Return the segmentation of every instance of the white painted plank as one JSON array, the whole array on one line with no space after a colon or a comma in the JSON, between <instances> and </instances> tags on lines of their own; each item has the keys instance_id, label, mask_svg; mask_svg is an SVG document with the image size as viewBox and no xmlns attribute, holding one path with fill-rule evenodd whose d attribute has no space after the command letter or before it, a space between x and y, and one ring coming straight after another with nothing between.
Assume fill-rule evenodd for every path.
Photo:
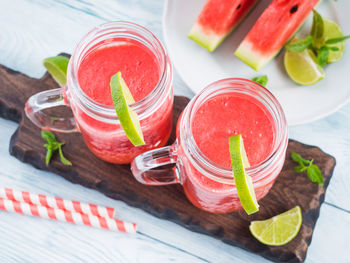
<instances>
[{"instance_id":1,"label":"white painted plank","mask_svg":"<svg viewBox=\"0 0 350 263\"><path fill-rule=\"evenodd\" d=\"M326 204L321 207L320 217L316 225L311 244L305 262L310 263L326 263L330 262L349 263L350 259L349 253L350 249L350 214Z\"/></svg>"},{"instance_id":2,"label":"white painted plank","mask_svg":"<svg viewBox=\"0 0 350 263\"><path fill-rule=\"evenodd\" d=\"M10 262L11 254L15 260L21 262L128 262L167 262L171 261L178 262L203 262L202 260L156 241L140 235L132 235L132 236L95 229L72 225L18 215L0 213L1 222L0 227L0 235L4 238L0 245L1 252L0 254L0 262Z\"/></svg>"}]
</instances>

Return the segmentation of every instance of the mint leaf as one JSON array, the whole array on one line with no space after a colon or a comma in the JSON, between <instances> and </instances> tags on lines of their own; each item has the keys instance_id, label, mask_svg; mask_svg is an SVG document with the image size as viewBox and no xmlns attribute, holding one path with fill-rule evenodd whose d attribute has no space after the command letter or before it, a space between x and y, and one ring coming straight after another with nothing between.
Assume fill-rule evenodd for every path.
<instances>
[{"instance_id":1,"label":"mint leaf","mask_svg":"<svg viewBox=\"0 0 350 263\"><path fill-rule=\"evenodd\" d=\"M329 50L334 51L339 51L339 48L334 46L326 46Z\"/></svg>"},{"instance_id":2,"label":"mint leaf","mask_svg":"<svg viewBox=\"0 0 350 263\"><path fill-rule=\"evenodd\" d=\"M294 170L295 171L299 173L303 172L303 171L307 170L307 166L302 165L298 165L300 166L297 166L293 168Z\"/></svg>"},{"instance_id":3,"label":"mint leaf","mask_svg":"<svg viewBox=\"0 0 350 263\"><path fill-rule=\"evenodd\" d=\"M267 75L263 75L261 76L260 76L252 78L252 81L256 82L261 85L264 86L266 86L268 82L268 78Z\"/></svg>"},{"instance_id":4,"label":"mint leaf","mask_svg":"<svg viewBox=\"0 0 350 263\"><path fill-rule=\"evenodd\" d=\"M322 18L320 14L315 10L313 10L313 22L312 26L311 35L316 45L323 41L324 28L324 23Z\"/></svg>"},{"instance_id":5,"label":"mint leaf","mask_svg":"<svg viewBox=\"0 0 350 263\"><path fill-rule=\"evenodd\" d=\"M46 155L46 159L45 163L46 161L46 166L48 166L50 161L52 157L53 151L52 149L48 149Z\"/></svg>"},{"instance_id":6,"label":"mint leaf","mask_svg":"<svg viewBox=\"0 0 350 263\"><path fill-rule=\"evenodd\" d=\"M317 59L318 63L321 67L324 67L328 62L329 52L329 48L325 46L324 46L322 47L321 47L317 55Z\"/></svg>"},{"instance_id":7,"label":"mint leaf","mask_svg":"<svg viewBox=\"0 0 350 263\"><path fill-rule=\"evenodd\" d=\"M292 160L302 166L307 165L311 163L311 161L305 159L300 155L294 152L292 152L291 155Z\"/></svg>"},{"instance_id":8,"label":"mint leaf","mask_svg":"<svg viewBox=\"0 0 350 263\"><path fill-rule=\"evenodd\" d=\"M49 144L55 142L56 142L56 140L54 134L50 132L45 130L41 130L41 134L42 138L48 142Z\"/></svg>"},{"instance_id":9,"label":"mint leaf","mask_svg":"<svg viewBox=\"0 0 350 263\"><path fill-rule=\"evenodd\" d=\"M307 160L305 159L300 155L292 151L291 156L291 157L293 161L299 164L299 165L294 167L293 170L299 173L306 171L307 173L308 178L313 182L319 184L317 185L323 186L323 176L321 171L317 165L313 163L313 160Z\"/></svg>"},{"instance_id":10,"label":"mint leaf","mask_svg":"<svg viewBox=\"0 0 350 263\"><path fill-rule=\"evenodd\" d=\"M66 144L63 142L58 142L55 137L54 134L48 131L42 130L41 133L42 138L46 141L47 141L47 144L44 144L44 147L47 149L45 161L46 165L48 166L52 157L54 152L57 150L59 150L60 159L63 164L68 165L72 165L72 163L63 156L62 145Z\"/></svg>"},{"instance_id":11,"label":"mint leaf","mask_svg":"<svg viewBox=\"0 0 350 263\"><path fill-rule=\"evenodd\" d=\"M301 52L303 51L314 44L314 40L313 40L312 36L308 35L305 39L298 40L300 39L294 39L286 45L285 46L286 49L293 52Z\"/></svg>"},{"instance_id":12,"label":"mint leaf","mask_svg":"<svg viewBox=\"0 0 350 263\"><path fill-rule=\"evenodd\" d=\"M302 162L303 158L301 157L302 156L294 152L292 152L291 155L292 160L299 163L300 162Z\"/></svg>"},{"instance_id":13,"label":"mint leaf","mask_svg":"<svg viewBox=\"0 0 350 263\"><path fill-rule=\"evenodd\" d=\"M326 44L334 44L345 41L345 40L350 38L350 35L349 35L347 36L346 36L335 38L328 39L325 43Z\"/></svg>"},{"instance_id":14,"label":"mint leaf","mask_svg":"<svg viewBox=\"0 0 350 263\"><path fill-rule=\"evenodd\" d=\"M64 144L60 144L58 149L59 151L60 160L64 165L68 165L71 166L72 164L69 160L64 157L62 150L62 145Z\"/></svg>"},{"instance_id":15,"label":"mint leaf","mask_svg":"<svg viewBox=\"0 0 350 263\"><path fill-rule=\"evenodd\" d=\"M318 185L323 186L323 176L318 166L314 164L311 164L307 169L307 175L310 180L315 183L320 184Z\"/></svg>"}]
</instances>

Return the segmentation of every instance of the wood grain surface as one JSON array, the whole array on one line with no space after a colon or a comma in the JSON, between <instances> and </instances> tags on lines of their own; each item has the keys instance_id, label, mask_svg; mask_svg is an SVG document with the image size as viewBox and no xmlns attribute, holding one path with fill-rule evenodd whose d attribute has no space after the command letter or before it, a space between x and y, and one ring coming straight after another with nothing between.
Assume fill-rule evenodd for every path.
<instances>
[{"instance_id":1,"label":"wood grain surface","mask_svg":"<svg viewBox=\"0 0 350 263\"><path fill-rule=\"evenodd\" d=\"M321 151L319 148L305 145L295 141L290 141L287 150L287 158L283 170L268 195L260 201L261 209L256 215L248 216L242 211L222 215L212 214L199 210L188 202L179 185L174 186L153 187L145 186L136 182L131 175L128 165L114 165L101 161L90 152L85 145L80 134L58 134L59 140L67 142L64 148L65 156L74 163L72 167L68 167L61 164L56 155L48 168L45 164L45 148L42 147L43 141L40 136L40 130L36 127L24 116L23 111L24 104L29 96L39 91L58 87L47 73L40 79L34 79L0 65L0 113L2 117L20 122L19 128L11 138L10 153L22 161L29 163L38 168L51 171L60 175L68 180L99 191L112 198L124 201L128 204L142 209L158 217L175 222L191 230L209 235L231 244L259 254L276 262L302 262L305 258L308 247L311 241L314 226L318 217L320 206L324 200L324 195L335 165L335 159ZM270 247L261 244L250 235L248 227L251 220L265 219L294 207L296 205L300 205L303 212L303 225L297 237L287 245L280 247ZM306 176L296 174L293 170L294 163L289 159L290 151L295 151L301 154L306 158L313 158L320 167L325 177L324 187L319 187L308 180ZM188 102L188 98L175 96L174 123ZM174 140L173 132L170 142Z\"/></svg>"}]
</instances>

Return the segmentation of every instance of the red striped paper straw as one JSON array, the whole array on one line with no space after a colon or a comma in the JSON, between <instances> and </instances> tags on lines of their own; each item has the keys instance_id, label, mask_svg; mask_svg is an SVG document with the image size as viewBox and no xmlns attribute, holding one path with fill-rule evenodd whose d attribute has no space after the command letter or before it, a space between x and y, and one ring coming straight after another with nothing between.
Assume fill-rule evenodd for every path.
<instances>
[{"instance_id":1,"label":"red striped paper straw","mask_svg":"<svg viewBox=\"0 0 350 263\"><path fill-rule=\"evenodd\" d=\"M85 214L62 210L63 209L56 209L48 207L20 202L2 198L0 198L0 210L38 217L42 218L51 219L64 222L67 222L79 225L84 225L98 228L127 233L136 233L137 227L135 223L130 223L106 217L100 217L89 214Z\"/></svg>"},{"instance_id":2,"label":"red striped paper straw","mask_svg":"<svg viewBox=\"0 0 350 263\"><path fill-rule=\"evenodd\" d=\"M95 216L104 217L114 218L115 214L114 208L95 205L95 204L84 203L77 201L73 201L55 197L48 196L40 194L35 194L24 191L20 191L9 188L0 188L0 198L2 198L14 201L43 206L50 208L57 209L79 213L90 214Z\"/></svg>"}]
</instances>

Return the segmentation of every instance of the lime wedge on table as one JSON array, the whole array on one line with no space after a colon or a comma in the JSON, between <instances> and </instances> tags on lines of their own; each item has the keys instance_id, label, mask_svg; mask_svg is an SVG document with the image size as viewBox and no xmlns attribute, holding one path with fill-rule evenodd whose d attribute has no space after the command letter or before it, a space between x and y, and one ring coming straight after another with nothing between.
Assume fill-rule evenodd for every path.
<instances>
[{"instance_id":1,"label":"lime wedge on table","mask_svg":"<svg viewBox=\"0 0 350 263\"><path fill-rule=\"evenodd\" d=\"M56 56L54 57L50 57L43 60L43 65L55 80L58 83L63 87L66 83L66 77L68 64L69 60L67 57L61 56Z\"/></svg>"},{"instance_id":2,"label":"lime wedge on table","mask_svg":"<svg viewBox=\"0 0 350 263\"><path fill-rule=\"evenodd\" d=\"M257 202L252 182L252 178L245 173L245 168L250 167L244 147L242 136L240 134L229 137L229 147L234 178L235 183L237 190L238 196L242 205L242 206L248 215L256 212L259 210L259 206Z\"/></svg>"},{"instance_id":3,"label":"lime wedge on table","mask_svg":"<svg viewBox=\"0 0 350 263\"><path fill-rule=\"evenodd\" d=\"M110 85L111 89L111 93L115 109L121 125L130 141L134 146L139 146L145 144L139 120L138 119L138 115L128 106L135 102L133 98L131 93L122 77L121 71L111 77Z\"/></svg>"},{"instance_id":4,"label":"lime wedge on table","mask_svg":"<svg viewBox=\"0 0 350 263\"><path fill-rule=\"evenodd\" d=\"M324 24L324 37L325 41L329 39L343 37L343 34L338 24L326 18L323 18ZM345 49L345 41L344 41L334 44L330 44L327 46L336 47L340 50L336 51L329 51L328 63L332 63L337 61L340 60L344 53Z\"/></svg>"},{"instance_id":5,"label":"lime wedge on table","mask_svg":"<svg viewBox=\"0 0 350 263\"><path fill-rule=\"evenodd\" d=\"M284 245L291 241L298 233L300 229L302 222L302 216L301 207L297 206L281 214L275 216L269 219L261 221L252 221L249 228L253 236L259 241L264 244L272 246L279 246Z\"/></svg>"},{"instance_id":6,"label":"lime wedge on table","mask_svg":"<svg viewBox=\"0 0 350 263\"><path fill-rule=\"evenodd\" d=\"M318 64L315 56L311 50L307 49L301 52L294 52L286 50L284 56L284 65L287 73L292 80L298 84L303 85L311 85L316 83L325 77L325 73L322 67Z\"/></svg>"}]
</instances>

